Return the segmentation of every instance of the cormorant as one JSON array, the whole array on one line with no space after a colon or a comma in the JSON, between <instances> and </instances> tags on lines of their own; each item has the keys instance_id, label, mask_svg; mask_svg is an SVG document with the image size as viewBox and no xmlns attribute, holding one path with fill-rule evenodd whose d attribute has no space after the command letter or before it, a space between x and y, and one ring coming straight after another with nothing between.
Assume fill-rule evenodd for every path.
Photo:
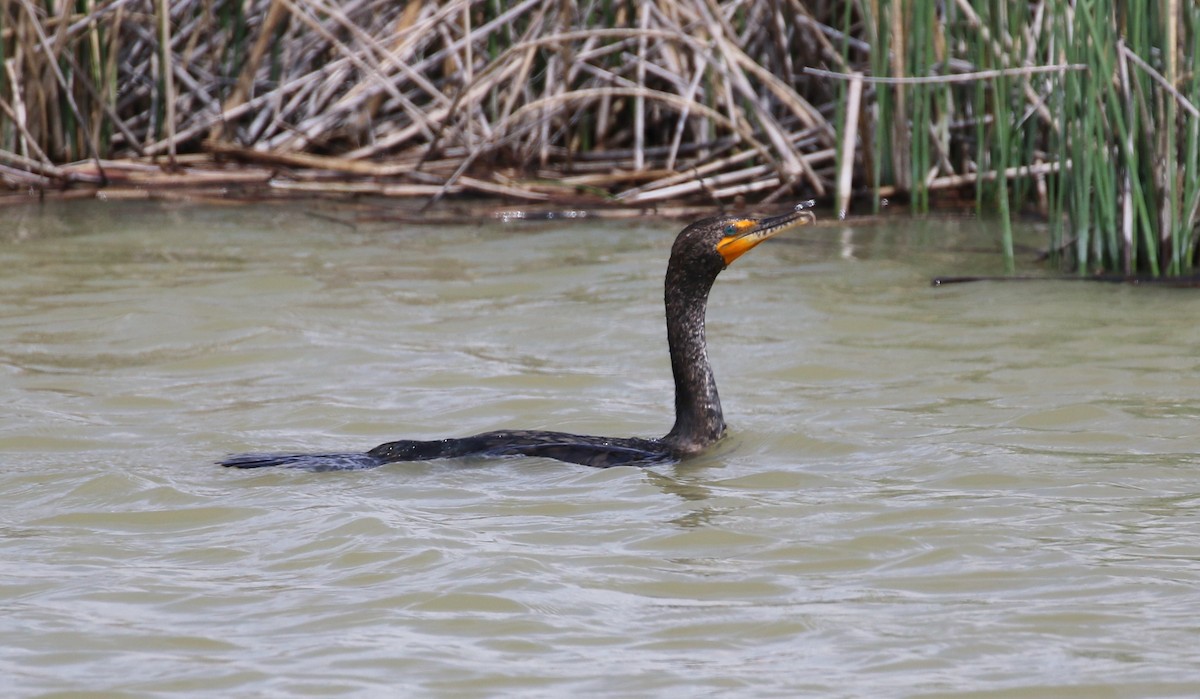
<instances>
[{"instance_id":1,"label":"cormorant","mask_svg":"<svg viewBox=\"0 0 1200 699\"><path fill-rule=\"evenodd\" d=\"M668 343L675 386L675 424L663 438L625 438L589 436L549 431L493 431L467 437L432 440L401 440L382 444L364 453L331 453L297 454L258 453L233 456L221 462L225 466L244 468L282 466L317 471L368 469L389 463L470 456L537 456L590 466L643 465L672 462L701 452L721 438L726 429L714 376L706 353L705 316L709 291L718 274L737 258L770 237L814 221L814 215L800 206L787 214L766 218L720 215L702 219L684 228L673 244L665 279L665 309Z\"/></svg>"}]
</instances>

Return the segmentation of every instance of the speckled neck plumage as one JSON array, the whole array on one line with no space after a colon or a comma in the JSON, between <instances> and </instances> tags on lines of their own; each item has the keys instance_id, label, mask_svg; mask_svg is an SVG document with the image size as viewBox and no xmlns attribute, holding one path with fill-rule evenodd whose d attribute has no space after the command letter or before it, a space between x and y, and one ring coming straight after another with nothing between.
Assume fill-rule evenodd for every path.
<instances>
[{"instance_id":1,"label":"speckled neck plumage","mask_svg":"<svg viewBox=\"0 0 1200 699\"><path fill-rule=\"evenodd\" d=\"M718 258L697 259L677 242L669 263L664 285L665 312L668 342L675 385L675 422L670 432L662 439L676 454L685 455L698 453L722 437L726 428L716 384L707 353L706 336L706 311L708 296L714 281L723 267Z\"/></svg>"}]
</instances>

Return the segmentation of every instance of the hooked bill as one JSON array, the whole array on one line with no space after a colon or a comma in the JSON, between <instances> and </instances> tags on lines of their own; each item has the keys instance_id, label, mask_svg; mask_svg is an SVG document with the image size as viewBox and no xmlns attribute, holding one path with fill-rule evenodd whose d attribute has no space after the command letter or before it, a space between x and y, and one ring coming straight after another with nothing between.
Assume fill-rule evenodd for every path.
<instances>
[{"instance_id":1,"label":"hooked bill","mask_svg":"<svg viewBox=\"0 0 1200 699\"><path fill-rule=\"evenodd\" d=\"M715 246L727 265L760 243L785 231L815 222L815 216L812 212L798 207L791 212L778 216L761 219L743 219L735 221L727 226L724 237Z\"/></svg>"}]
</instances>

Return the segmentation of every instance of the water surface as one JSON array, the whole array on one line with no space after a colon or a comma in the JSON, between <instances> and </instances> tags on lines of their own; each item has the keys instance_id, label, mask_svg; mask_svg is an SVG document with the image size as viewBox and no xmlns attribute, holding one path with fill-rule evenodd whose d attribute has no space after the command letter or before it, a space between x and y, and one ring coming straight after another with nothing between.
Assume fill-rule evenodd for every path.
<instances>
[{"instance_id":1,"label":"water surface","mask_svg":"<svg viewBox=\"0 0 1200 699\"><path fill-rule=\"evenodd\" d=\"M11 697L93 692L98 696L781 696L1192 696L1200 685L1200 478L1200 328L1194 291L1046 282L929 287L931 275L998 272L993 228L970 220L806 229L765 244L721 275L710 303L709 343L731 433L712 453L678 466L597 470L538 459L400 464L355 474L222 470L213 460L240 450L361 450L395 438L435 438L509 427L655 437L670 428L671 382L661 318L661 275L678 222L393 224L327 204L222 208L110 203L5 210L0 239L0 397L0 669Z\"/></svg>"}]
</instances>

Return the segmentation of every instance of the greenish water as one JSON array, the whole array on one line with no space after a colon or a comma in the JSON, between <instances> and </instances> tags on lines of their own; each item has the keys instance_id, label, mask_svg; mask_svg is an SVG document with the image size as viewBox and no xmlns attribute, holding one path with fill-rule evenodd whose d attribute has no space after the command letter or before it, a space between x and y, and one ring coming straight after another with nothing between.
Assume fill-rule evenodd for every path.
<instances>
[{"instance_id":1,"label":"greenish water","mask_svg":"<svg viewBox=\"0 0 1200 699\"><path fill-rule=\"evenodd\" d=\"M543 460L428 462L341 474L225 470L212 463L232 451L365 449L396 437L433 438L508 427L655 436L670 428L671 383L661 319L661 279L675 221L390 225L318 204L241 208L95 204L4 210L0 233L0 397L0 668L9 696L379 696L1066 697L1193 696L1200 685L1200 436L1200 328L1194 291L1046 282L929 287L931 275L998 272L991 228L963 221L807 229L759 247L721 275L710 303L709 342L731 434L712 454L674 467L595 470Z\"/></svg>"}]
</instances>

